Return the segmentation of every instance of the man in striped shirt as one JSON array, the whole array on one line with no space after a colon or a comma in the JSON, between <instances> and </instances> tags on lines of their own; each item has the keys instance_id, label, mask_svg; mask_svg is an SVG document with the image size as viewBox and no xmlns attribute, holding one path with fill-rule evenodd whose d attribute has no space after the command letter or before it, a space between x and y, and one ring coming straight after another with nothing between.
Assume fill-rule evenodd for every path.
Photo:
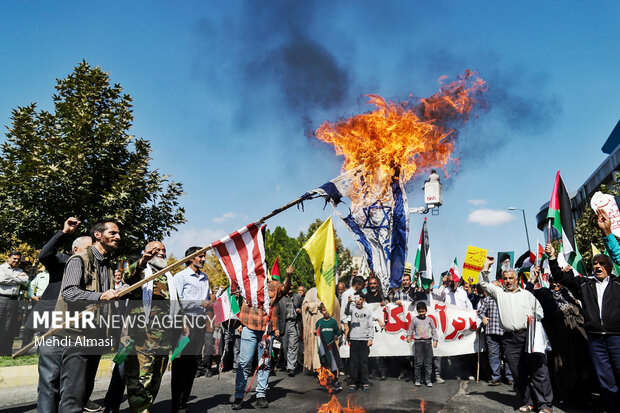
<instances>
[{"instance_id":1,"label":"man in striped shirt","mask_svg":"<svg viewBox=\"0 0 620 413\"><path fill-rule=\"evenodd\" d=\"M83 304L94 301L109 301L115 299L119 294L113 287L113 270L108 260L107 255L118 248L118 244L121 238L117 222L112 219L103 219L92 226L90 232L93 244L84 254L73 255L68 261L65 270L61 295L62 299L69 304ZM81 413L93 390L95 377L101 354L91 354L94 349L85 349L77 346L63 354L61 370L73 372L71 385L62 386L66 391L62 393L58 408L58 412ZM93 274L87 273L91 267L95 270ZM86 281L91 278L90 284Z\"/></svg>"}]
</instances>

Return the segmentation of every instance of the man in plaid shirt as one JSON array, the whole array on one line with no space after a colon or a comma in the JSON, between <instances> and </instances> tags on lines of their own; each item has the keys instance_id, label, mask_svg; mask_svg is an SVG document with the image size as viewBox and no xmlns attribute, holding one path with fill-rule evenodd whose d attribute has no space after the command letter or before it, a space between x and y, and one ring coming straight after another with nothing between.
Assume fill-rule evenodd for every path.
<instances>
[{"instance_id":1,"label":"man in plaid shirt","mask_svg":"<svg viewBox=\"0 0 620 413\"><path fill-rule=\"evenodd\" d=\"M270 358L273 332L277 325L277 315L275 309L277 302L291 289L291 275L294 269L289 266L286 271L286 278L284 284L274 280L268 283L268 289L270 310L268 314L263 307L250 307L246 305L242 306L239 319L243 327L241 335L241 342L239 354L239 367L236 372L235 389L235 399L232 406L232 410L241 410L248 377L252 374L251 369L255 354L257 354L259 361L256 392L257 401L256 406L260 408L268 408L266 393L270 371ZM267 351L266 357L262 359L263 353ZM266 340L262 339L266 334Z\"/></svg>"},{"instance_id":2,"label":"man in plaid shirt","mask_svg":"<svg viewBox=\"0 0 620 413\"><path fill-rule=\"evenodd\" d=\"M487 295L480 301L480 305L478 311L478 316L482 321L484 328L489 360L492 372L492 379L487 383L491 386L496 386L501 385L501 374L500 369L501 363L501 359L504 355L504 347L502 343L502 338L504 331L500 325L499 312L497 304L493 297ZM512 374L508 363L504 363L506 380L509 385L514 385Z\"/></svg>"}]
</instances>

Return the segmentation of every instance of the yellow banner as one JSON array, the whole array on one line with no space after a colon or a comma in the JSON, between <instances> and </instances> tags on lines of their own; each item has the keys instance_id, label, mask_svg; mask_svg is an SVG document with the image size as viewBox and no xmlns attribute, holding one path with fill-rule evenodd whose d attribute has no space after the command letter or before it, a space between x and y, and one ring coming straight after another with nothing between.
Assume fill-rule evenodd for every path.
<instances>
[{"instance_id":1,"label":"yellow banner","mask_svg":"<svg viewBox=\"0 0 620 413\"><path fill-rule=\"evenodd\" d=\"M463 267L462 278L467 282L471 284L477 284L479 274L482 269L486 259L488 250L472 246L468 246L465 258Z\"/></svg>"}]
</instances>

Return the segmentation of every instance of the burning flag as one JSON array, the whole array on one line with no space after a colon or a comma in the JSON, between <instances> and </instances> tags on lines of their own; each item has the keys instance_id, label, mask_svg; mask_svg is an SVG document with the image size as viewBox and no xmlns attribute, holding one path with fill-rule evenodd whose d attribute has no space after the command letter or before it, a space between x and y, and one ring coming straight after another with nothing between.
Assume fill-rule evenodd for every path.
<instances>
[{"instance_id":1,"label":"burning flag","mask_svg":"<svg viewBox=\"0 0 620 413\"><path fill-rule=\"evenodd\" d=\"M486 83L470 70L453 82L445 85L445 77L440 78L440 91L430 97L410 102L399 103L388 101L377 95L368 95L370 104L377 106L374 111L332 123L328 121L319 127L315 134L318 139L334 146L337 155L344 155L343 175L317 189L306 194L307 200L314 195L323 196L336 206L345 196L351 199L350 214L343 219L365 255L370 268L381 281L384 290L400 286L407 252L407 242L409 219L407 199L404 184L421 173L432 169L441 168L447 173L446 167L449 161L459 162L451 157L458 135L455 127L468 120L474 106L481 103L480 96L486 89Z\"/></svg>"}]
</instances>

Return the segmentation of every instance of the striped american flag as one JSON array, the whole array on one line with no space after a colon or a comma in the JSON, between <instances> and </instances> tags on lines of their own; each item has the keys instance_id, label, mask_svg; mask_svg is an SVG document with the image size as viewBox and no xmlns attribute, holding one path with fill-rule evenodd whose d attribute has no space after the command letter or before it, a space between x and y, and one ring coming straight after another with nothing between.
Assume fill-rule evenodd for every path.
<instances>
[{"instance_id":1,"label":"striped american flag","mask_svg":"<svg viewBox=\"0 0 620 413\"><path fill-rule=\"evenodd\" d=\"M230 281L231 291L238 289L246 304L250 307L264 307L265 312L269 313L268 281L265 266L265 255L263 233L264 226L259 228L254 222L212 244L222 266Z\"/></svg>"}]
</instances>

